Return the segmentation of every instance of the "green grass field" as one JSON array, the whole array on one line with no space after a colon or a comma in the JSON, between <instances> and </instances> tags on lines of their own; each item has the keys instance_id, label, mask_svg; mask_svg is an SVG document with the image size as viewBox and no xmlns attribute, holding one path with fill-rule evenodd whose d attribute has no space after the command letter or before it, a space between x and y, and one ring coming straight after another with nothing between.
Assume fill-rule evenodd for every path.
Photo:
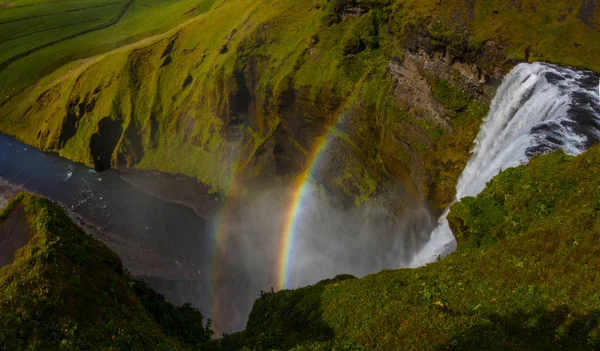
<instances>
[{"instance_id":1,"label":"green grass field","mask_svg":"<svg viewBox=\"0 0 600 351\"><path fill-rule=\"evenodd\" d=\"M3 3L4 7L0 9L0 86L1 102L61 66L75 60L100 54L168 30L180 23L208 10L216 0L85 0L48 1L16 0Z\"/></svg>"},{"instance_id":2,"label":"green grass field","mask_svg":"<svg viewBox=\"0 0 600 351\"><path fill-rule=\"evenodd\" d=\"M434 206L442 208L449 202L486 106L448 81L426 76L430 89L452 119L453 133L437 126L395 100L388 63L402 60L418 41L492 72L495 68L505 73L517 62L539 60L600 70L600 6L592 6L595 14L581 14L590 1L410 0L286 0L170 1L0 1L0 130L29 144L93 166L90 141L102 135L101 122L109 118L121 133L110 157L111 166L153 169L190 175L226 193L233 175L274 180L274 162L304 164L317 138L342 115L349 123L334 130L336 145L327 151L334 161L328 178L344 193L362 202L392 180L416 192L425 187ZM570 349L599 349L600 296L598 292L600 213L598 170L600 151L598 147L575 159L556 153L533 160L530 165L503 172L479 197L456 204L449 218L460 240L459 250L442 261L414 270L385 271L362 279L336 279L299 290L264 295L256 304L246 331L223 339L222 349L247 347L251 349L384 350L411 349L548 349L558 344ZM344 15L344 5L369 7L368 14ZM16 269L12 274L38 279L33 271ZM484 42L499 52L480 56ZM62 133L71 122L73 133ZM429 175L433 184L423 184Z\"/></svg>"}]
</instances>

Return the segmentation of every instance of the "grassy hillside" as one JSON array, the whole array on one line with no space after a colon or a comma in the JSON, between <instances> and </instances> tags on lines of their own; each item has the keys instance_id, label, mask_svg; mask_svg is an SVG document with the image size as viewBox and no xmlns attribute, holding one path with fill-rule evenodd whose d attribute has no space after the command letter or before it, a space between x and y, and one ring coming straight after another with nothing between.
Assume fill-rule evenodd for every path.
<instances>
[{"instance_id":1,"label":"grassy hillside","mask_svg":"<svg viewBox=\"0 0 600 351\"><path fill-rule=\"evenodd\" d=\"M50 73L69 62L103 53L156 34L162 33L210 8L215 0L195 0L191 1L177 0L160 1L156 0L71 0L61 1L35 0L11 0L2 2L3 6L0 10L0 80L4 84L0 87L1 103Z\"/></svg>"},{"instance_id":2,"label":"grassy hillside","mask_svg":"<svg viewBox=\"0 0 600 351\"><path fill-rule=\"evenodd\" d=\"M231 189L231 179L238 176L242 183L286 181L303 171L318 138L334 125L328 152L330 159L319 176L326 186L356 204L400 184L405 198L414 198L442 209L451 199L456 179L465 162L480 119L484 115L491 91L481 82L500 75L520 60L542 60L600 70L595 56L598 51L598 7L583 0L547 3L531 0L507 3L493 0L461 1L408 0L262 1L235 0L216 3L207 0L194 3L181 1L155 2L134 1L118 24L86 35L54 43L55 38L69 38L71 31L114 22L128 3L96 0L76 5L93 10L71 8L73 2L35 2L49 14L38 29L26 29L27 20L1 24L10 38L30 33L37 41L27 44L23 37L11 41L19 43L6 57L28 52L28 45L49 46L21 58L0 71L0 77L8 94L0 104L0 130L31 144L103 170L108 167L134 167L188 174L225 193ZM185 24L163 34L109 52L101 56L57 67L65 62L107 50L170 27L189 18ZM0 17L21 16L28 16L25 2L3 2ZM86 19L88 15L100 20L56 29L52 27Z\"/></svg>"},{"instance_id":3,"label":"grassy hillside","mask_svg":"<svg viewBox=\"0 0 600 351\"><path fill-rule=\"evenodd\" d=\"M221 343L224 349L329 350L455 350L527 350L558 349L597 350L600 346L600 277L597 273L600 260L600 145L580 157L569 157L559 152L533 159L529 165L507 170L494 179L478 197L465 199L453 206L449 219L459 242L458 250L441 261L413 270L384 271L359 280L343 276L301 289L266 294L256 301L246 331L226 337Z\"/></svg>"},{"instance_id":4,"label":"grassy hillside","mask_svg":"<svg viewBox=\"0 0 600 351\"><path fill-rule=\"evenodd\" d=\"M539 60L600 70L600 5L586 0L543 2L539 0L313 0L145 1L141 0L37 1L1 1L0 7L0 130L35 146L103 170L110 167L133 167L187 174L226 194L236 176L244 183L287 181L304 171L314 145L329 129L329 148L317 179L354 205L393 188L397 207L409 206L411 198L441 209L451 201L456 181L494 89L483 83L503 75L517 62ZM575 349L600 349L599 237L599 146L575 159L556 153L535 159L529 166L504 171L478 198L468 198L453 207L449 220L459 240L459 250L442 261L414 270L384 271L359 280L344 275L303 289L263 294L254 307L246 330L209 345L218 349L339 350L546 349L558 346ZM202 347L210 334L198 313L188 307L175 308L140 283L129 280L115 255L74 226L62 211L46 201L22 194L0 216L5 222L17 209L26 215L31 241L17 252L16 261L0 270L0 338L11 349L26 348L148 349Z\"/></svg>"},{"instance_id":5,"label":"grassy hillside","mask_svg":"<svg viewBox=\"0 0 600 351\"><path fill-rule=\"evenodd\" d=\"M118 257L98 241L91 238L75 225L61 209L47 200L26 194L19 194L0 214L0 240L7 231L6 223L13 228L21 228L20 235L29 239L16 253L13 262L0 268L0 337L2 348L12 350L45 350L54 349L77 350L103 350L196 349L206 343L211 337L210 327L205 327L201 313L187 305L176 308L142 282L134 281L125 273Z\"/></svg>"}]
</instances>

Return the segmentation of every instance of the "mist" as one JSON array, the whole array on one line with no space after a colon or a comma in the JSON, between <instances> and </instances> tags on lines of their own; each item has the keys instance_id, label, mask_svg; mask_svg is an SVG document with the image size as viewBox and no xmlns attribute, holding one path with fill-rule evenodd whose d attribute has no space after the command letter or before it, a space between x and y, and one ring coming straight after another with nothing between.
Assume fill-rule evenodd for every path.
<instances>
[{"instance_id":1,"label":"mist","mask_svg":"<svg viewBox=\"0 0 600 351\"><path fill-rule=\"evenodd\" d=\"M5 136L0 136L0 145L3 150L0 159L0 176L9 183L22 184L24 189L50 198L63 204L92 235L103 242L120 256L125 268L136 278L145 280L174 303L190 302L201 310L206 317L213 319L217 336L244 329L253 304L261 291L277 290L279 259L284 221L292 203L292 195L297 189L271 184L252 187L251 195L244 198L232 197L226 200L225 209L216 217L214 213L219 202L209 195L205 186L193 186L196 182L182 180L178 177L141 173L134 177L111 171L99 173L55 155L47 155ZM305 188L290 254L287 289L306 286L340 274L350 274L359 277L388 268L393 269L407 266L411 259L427 240L436 221L424 207L403 191L400 185L378 190L380 194L358 208L341 200L340 194L329 190L313 179ZM223 230L215 253L213 236L217 222L220 217ZM20 162L25 156L29 162Z\"/></svg>"},{"instance_id":2,"label":"mist","mask_svg":"<svg viewBox=\"0 0 600 351\"><path fill-rule=\"evenodd\" d=\"M360 277L383 270L407 267L417 252L422 248L436 224L435 219L424 206L411 206L399 216L391 212L380 198L358 207L345 207L314 182L306 186L295 229L290 253L286 288L296 288L313 284L340 274L349 274ZM213 319L217 333L228 333L244 329L253 303L262 291L277 290L277 283L282 234L285 219L292 200L292 189L272 188L263 190L251 199L231 206L228 210L226 230L220 240L213 294Z\"/></svg>"}]
</instances>

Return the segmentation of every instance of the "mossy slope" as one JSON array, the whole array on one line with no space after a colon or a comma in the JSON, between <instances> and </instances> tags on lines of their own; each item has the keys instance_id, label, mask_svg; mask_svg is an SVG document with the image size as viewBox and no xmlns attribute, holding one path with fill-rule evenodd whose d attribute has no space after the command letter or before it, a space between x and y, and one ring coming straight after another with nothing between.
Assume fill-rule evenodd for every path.
<instances>
[{"instance_id":1,"label":"mossy slope","mask_svg":"<svg viewBox=\"0 0 600 351\"><path fill-rule=\"evenodd\" d=\"M44 199L22 193L12 200L0 215L0 221L7 221L18 208L24 210L25 216L21 225L28 227L31 237L28 243L18 250L12 263L0 269L0 338L3 348L13 350L47 350L52 349L85 350L115 349L128 350L173 349L188 349L200 347L210 339L212 333L204 325L202 314L188 305L176 308L142 282L134 281L125 273L118 257L98 241L91 238L72 222L62 209Z\"/></svg>"},{"instance_id":2,"label":"mossy slope","mask_svg":"<svg viewBox=\"0 0 600 351\"><path fill-rule=\"evenodd\" d=\"M32 84L0 105L0 130L36 146L101 169L108 166L156 169L193 176L225 193L230 191L233 177L243 183L281 179L285 182L304 170L315 143L331 126L335 126L329 151L331 161L322 169L321 180L355 204L399 184L409 196L441 208L451 200L455 181L466 160L471 142L488 99L481 81L504 73L518 60L537 59L600 70L595 53L599 52L598 8L585 1L547 3L531 0L506 3L491 0L463 1L406 0L262 1L233 0L216 3L208 13L194 17L183 25L160 36L123 47L96 58L71 63ZM413 73L421 77L441 108L435 116L425 107L411 105L411 97L397 98L398 83L389 65L403 63L412 54L420 56ZM446 61L476 66L449 70L444 74L430 68L432 62ZM146 24L154 18L141 12L135 21ZM176 2L172 11L183 11ZM448 89L462 92L446 94Z\"/></svg>"},{"instance_id":3,"label":"mossy slope","mask_svg":"<svg viewBox=\"0 0 600 351\"><path fill-rule=\"evenodd\" d=\"M413 270L384 271L361 279L342 277L302 289L265 294L256 302L246 331L226 337L222 342L223 348L273 349L282 350L406 350L486 349L495 350L568 349L597 350L600 346L600 277L597 273L600 263L600 145L583 155L573 158L557 152L531 160L529 165L507 170L494 179L478 197L465 199L453 206L449 219L459 242L458 250L441 261Z\"/></svg>"},{"instance_id":4,"label":"mossy slope","mask_svg":"<svg viewBox=\"0 0 600 351\"><path fill-rule=\"evenodd\" d=\"M0 103L15 95L25 88L67 63L107 52L156 34L160 34L197 15L206 11L214 4L214 0L170 0L166 1L148 0L68 0L60 1L38 0L9 0L2 2L2 9L0 13L0 81L4 82L0 88Z\"/></svg>"}]
</instances>

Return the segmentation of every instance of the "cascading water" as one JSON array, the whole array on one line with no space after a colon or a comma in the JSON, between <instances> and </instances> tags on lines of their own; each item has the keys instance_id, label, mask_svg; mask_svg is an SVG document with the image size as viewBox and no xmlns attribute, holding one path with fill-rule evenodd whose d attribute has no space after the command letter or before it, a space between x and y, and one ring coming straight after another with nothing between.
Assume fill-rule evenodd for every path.
<instances>
[{"instance_id":1,"label":"cascading water","mask_svg":"<svg viewBox=\"0 0 600 351\"><path fill-rule=\"evenodd\" d=\"M592 145L600 140L600 96L599 77L593 72L579 70L543 63L519 64L505 78L492 102L489 114L485 119L476 140L472 155L459 179L456 194L456 202L464 197L478 195L484 188L486 184L502 170L526 163L533 156L550 152L560 148L570 155L576 155L585 151ZM432 233L429 241L410 263L410 267L417 267L432 262L436 259L453 251L456 247L456 242L446 218L447 210L440 219L437 227Z\"/></svg>"}]
</instances>

